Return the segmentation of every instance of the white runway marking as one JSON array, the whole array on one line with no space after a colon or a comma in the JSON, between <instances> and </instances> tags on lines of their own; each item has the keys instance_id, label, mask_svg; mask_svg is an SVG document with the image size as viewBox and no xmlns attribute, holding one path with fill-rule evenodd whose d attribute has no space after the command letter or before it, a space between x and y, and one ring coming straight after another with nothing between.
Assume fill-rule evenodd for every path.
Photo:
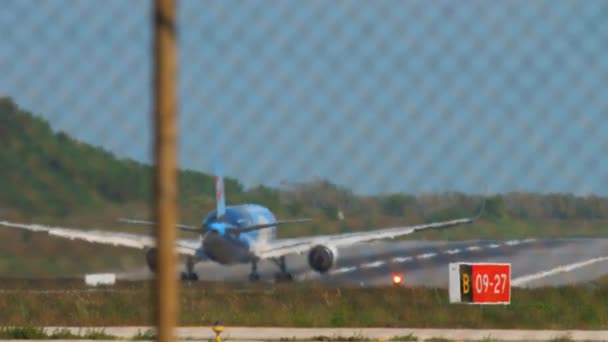
<instances>
[{"instance_id":1,"label":"white runway marking","mask_svg":"<svg viewBox=\"0 0 608 342\"><path fill-rule=\"evenodd\" d=\"M460 253L462 251L459 249L450 249L452 250L448 250L443 252L444 254L448 254L451 255Z\"/></svg>"},{"instance_id":2,"label":"white runway marking","mask_svg":"<svg viewBox=\"0 0 608 342\"><path fill-rule=\"evenodd\" d=\"M560 273L569 272L574 270L580 268L599 262L608 260L608 256L602 256L604 257L599 257L580 262L564 265L559 266L552 269L516 278L511 281L511 286L521 286L531 281L551 276Z\"/></svg>"},{"instance_id":3,"label":"white runway marking","mask_svg":"<svg viewBox=\"0 0 608 342\"><path fill-rule=\"evenodd\" d=\"M403 263L411 261L415 258L420 259L430 259L442 254L455 255L464 251L461 249L457 248L442 251L438 253L434 252L425 253L414 256L393 257L389 262L397 263ZM388 262L383 260L374 261L368 262L355 266L342 267L329 272L330 275L348 273L363 269L377 268L387 264ZM513 246L532 242L536 239L526 239L524 240L510 240L501 244L493 243L482 247L474 245L463 249L464 250L471 251L477 251L485 248L492 249L498 248L504 246ZM318 274L313 271L302 273L298 278L302 280L315 278Z\"/></svg>"},{"instance_id":4,"label":"white runway marking","mask_svg":"<svg viewBox=\"0 0 608 342\"><path fill-rule=\"evenodd\" d=\"M337 274L351 272L355 270L356 270L356 266L351 266L353 267L344 267L337 269L332 272L333 274Z\"/></svg>"},{"instance_id":5,"label":"white runway marking","mask_svg":"<svg viewBox=\"0 0 608 342\"><path fill-rule=\"evenodd\" d=\"M397 263L401 263L409 261L413 259L411 256L408 256L404 257L396 257L390 260Z\"/></svg>"},{"instance_id":6,"label":"white runway marking","mask_svg":"<svg viewBox=\"0 0 608 342\"><path fill-rule=\"evenodd\" d=\"M360 265L360 268L374 268L379 267L385 264L386 262L381 260L379 261L378 261L367 263Z\"/></svg>"},{"instance_id":7,"label":"white runway marking","mask_svg":"<svg viewBox=\"0 0 608 342\"><path fill-rule=\"evenodd\" d=\"M436 253L424 253L426 254L421 254L416 257L419 259L428 259L436 256L438 254Z\"/></svg>"}]
</instances>

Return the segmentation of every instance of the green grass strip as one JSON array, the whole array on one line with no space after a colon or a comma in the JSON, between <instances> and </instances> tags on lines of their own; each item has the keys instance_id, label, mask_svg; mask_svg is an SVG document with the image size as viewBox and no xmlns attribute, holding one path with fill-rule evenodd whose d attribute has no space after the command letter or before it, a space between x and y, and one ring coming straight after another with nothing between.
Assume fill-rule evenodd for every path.
<instances>
[{"instance_id":1,"label":"green grass strip","mask_svg":"<svg viewBox=\"0 0 608 342\"><path fill-rule=\"evenodd\" d=\"M583 286L525 289L513 288L511 305L483 306L449 304L447 289L392 287L381 288L335 287L316 285L292 284L277 286L264 285L194 284L183 286L180 291L180 325L209 325L218 320L229 326L342 327L472 328L529 329L605 329L608 325L608 277ZM75 287L65 291L43 291L13 290L0 292L0 314L4 325L25 326L31 325L42 326L147 326L153 324L153 295L151 282L119 284L116 291L91 291Z\"/></svg>"}]
</instances>

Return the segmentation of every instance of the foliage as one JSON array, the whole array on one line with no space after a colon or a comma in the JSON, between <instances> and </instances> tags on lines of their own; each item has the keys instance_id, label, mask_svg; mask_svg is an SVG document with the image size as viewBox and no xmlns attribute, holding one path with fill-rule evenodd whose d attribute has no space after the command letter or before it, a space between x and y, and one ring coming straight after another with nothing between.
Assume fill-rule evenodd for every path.
<instances>
[{"instance_id":1,"label":"foliage","mask_svg":"<svg viewBox=\"0 0 608 342\"><path fill-rule=\"evenodd\" d=\"M88 329L82 335L81 333L75 334L70 330L66 328L57 328L50 334L41 327L35 327L28 324L23 326L9 326L0 328L0 339L13 340L33 340L37 339L42 340L111 340L116 339L116 337L105 333L104 330Z\"/></svg>"},{"instance_id":2,"label":"foliage","mask_svg":"<svg viewBox=\"0 0 608 342\"><path fill-rule=\"evenodd\" d=\"M137 334L132 337L131 339L134 340L155 340L157 339L157 335L155 331L151 329L148 329L143 332L142 333L139 329L137 333Z\"/></svg>"},{"instance_id":3,"label":"foliage","mask_svg":"<svg viewBox=\"0 0 608 342\"><path fill-rule=\"evenodd\" d=\"M26 325L27 326L15 327L9 326L0 328L0 339L36 339L47 338L48 336L43 328Z\"/></svg>"},{"instance_id":4,"label":"foliage","mask_svg":"<svg viewBox=\"0 0 608 342\"><path fill-rule=\"evenodd\" d=\"M10 208L25 212L29 215L49 214L63 217L73 210L98 209L111 204L125 204L131 201L148 201L150 196L151 174L151 167L135 161L120 159L105 150L75 140L63 132L53 132L48 123L30 113L20 109L8 98L0 98L0 138L3 147L0 151L0 162L3 166L0 170L0 208ZM211 193L215 182L210 175L192 171L182 171L179 176L181 197L189 197L204 191ZM225 181L227 190L238 192L243 188L236 181L229 179Z\"/></svg>"},{"instance_id":5,"label":"foliage","mask_svg":"<svg viewBox=\"0 0 608 342\"><path fill-rule=\"evenodd\" d=\"M389 194L391 195L380 197L379 202L383 213L386 215L401 217L405 215L405 210L406 206L411 205L415 203L415 197L409 196L402 194Z\"/></svg>"},{"instance_id":6,"label":"foliage","mask_svg":"<svg viewBox=\"0 0 608 342\"><path fill-rule=\"evenodd\" d=\"M410 333L410 334L402 336L395 336L390 339L390 341L417 341L419 340L417 336L416 336L412 333Z\"/></svg>"}]
</instances>

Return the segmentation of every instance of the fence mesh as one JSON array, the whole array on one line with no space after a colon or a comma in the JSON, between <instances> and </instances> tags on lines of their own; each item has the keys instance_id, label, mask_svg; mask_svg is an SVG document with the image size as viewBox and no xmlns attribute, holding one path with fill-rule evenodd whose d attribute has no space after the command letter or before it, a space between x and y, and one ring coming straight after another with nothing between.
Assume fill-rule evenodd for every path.
<instances>
[{"instance_id":1,"label":"fence mesh","mask_svg":"<svg viewBox=\"0 0 608 342\"><path fill-rule=\"evenodd\" d=\"M463 1L272 1L182 1L178 3L179 95L179 159L183 172L180 177L181 220L196 226L215 205L213 174L218 163L222 164L228 203L255 202L269 207L281 218L314 217L314 223L279 228L279 237L355 231L472 215L480 203L480 195L489 194L486 215L473 229L414 234L411 239L440 239L443 243L419 242L409 246L388 244L374 257L366 245L345 251L334 276L352 283L389 281L386 272L421 269L411 280L423 282L425 268L438 269L463 255L442 258L448 250L466 251L467 243L451 248L447 240L490 239L503 241L466 257L472 260L527 260L526 248L493 253L530 237L539 238L541 255L551 255L546 265L522 267L521 276L604 254L607 245L563 247L558 258L544 237L605 236L603 225L607 217L608 127L606 123L608 74L608 1ZM2 146L0 153L0 216L8 219L89 228L140 231L114 222L118 216L148 218L150 192L152 31L150 1L13 1L4 1L0 13L0 139ZM73 276L93 270L146 271L141 252L67 241L34 234L1 231L8 259L0 264L0 271L8 276ZM311 272L303 256L293 266L304 279ZM245 279L250 266L242 265L229 279ZM222 280L229 275L216 270L203 276ZM438 275L432 282L445 284L447 275ZM590 278L602 275L605 269L598 267ZM419 266L407 265L412 258Z\"/></svg>"}]
</instances>

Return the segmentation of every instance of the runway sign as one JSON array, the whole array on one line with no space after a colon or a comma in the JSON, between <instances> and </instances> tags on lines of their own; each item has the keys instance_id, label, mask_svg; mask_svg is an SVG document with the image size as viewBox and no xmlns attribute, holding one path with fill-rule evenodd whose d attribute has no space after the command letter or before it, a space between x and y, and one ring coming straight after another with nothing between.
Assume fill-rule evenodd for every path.
<instances>
[{"instance_id":1,"label":"runway sign","mask_svg":"<svg viewBox=\"0 0 608 342\"><path fill-rule=\"evenodd\" d=\"M503 263L465 263L459 262L449 264L449 293L450 303L485 304L509 304L511 293L511 264Z\"/></svg>"}]
</instances>

